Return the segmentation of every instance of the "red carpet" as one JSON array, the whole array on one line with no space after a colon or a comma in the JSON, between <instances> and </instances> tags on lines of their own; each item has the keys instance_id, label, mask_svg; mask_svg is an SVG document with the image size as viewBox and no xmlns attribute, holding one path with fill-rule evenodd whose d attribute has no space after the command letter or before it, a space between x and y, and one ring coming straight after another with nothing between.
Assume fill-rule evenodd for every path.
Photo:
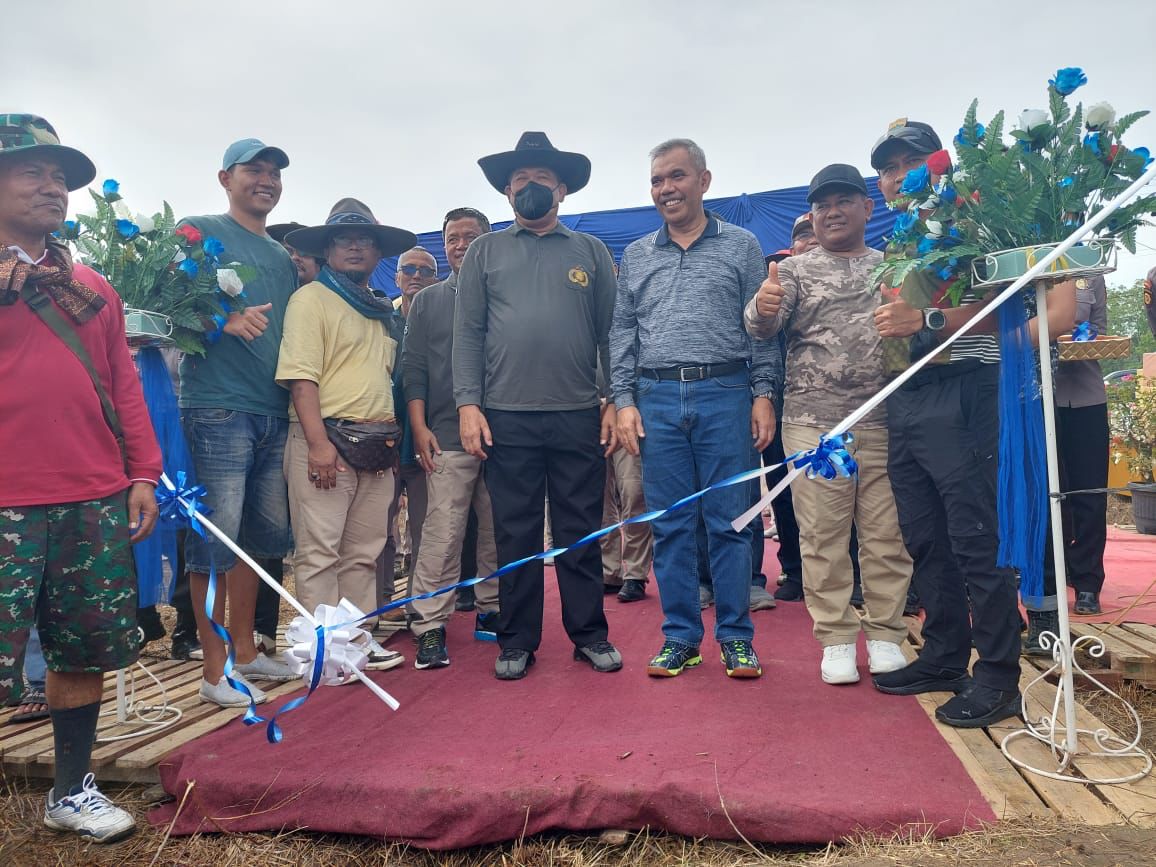
<instances>
[{"instance_id":1,"label":"red carpet","mask_svg":"<svg viewBox=\"0 0 1156 867\"><path fill-rule=\"evenodd\" d=\"M1143 535L1109 526L1104 561L1106 577L1101 596L1102 615L1073 617L1074 622L1109 623L1118 621L1156 625L1156 535Z\"/></svg>"},{"instance_id":2,"label":"red carpet","mask_svg":"<svg viewBox=\"0 0 1156 867\"><path fill-rule=\"evenodd\" d=\"M164 788L180 800L189 779L197 782L173 829L176 834L304 828L404 840L425 848L446 849L504 841L550 829L653 828L690 836L736 839L732 823L751 840L788 843L837 840L858 830L891 831L904 825L946 836L995 818L985 800L915 699L881 695L870 686L864 661L860 684L838 688L824 685L817 676L820 653L801 602L754 614L765 675L760 681L728 681L712 640L704 644L704 664L668 681L645 677L645 663L660 644L660 607L655 597L628 606L607 598L611 635L626 659L625 670L605 676L575 662L561 626L556 589L547 592L546 638L536 664L521 682L499 682L492 675L496 646L472 640L472 615L455 614L450 626L451 668L420 673L412 668L413 645L407 635L392 644L408 656L406 667L374 675L402 704L394 713L358 686L321 688L303 707L283 718L284 743L270 746L261 730L235 722L174 752L160 768ZM174 803L152 812L152 822L167 825L177 810Z\"/></svg>"}]
</instances>

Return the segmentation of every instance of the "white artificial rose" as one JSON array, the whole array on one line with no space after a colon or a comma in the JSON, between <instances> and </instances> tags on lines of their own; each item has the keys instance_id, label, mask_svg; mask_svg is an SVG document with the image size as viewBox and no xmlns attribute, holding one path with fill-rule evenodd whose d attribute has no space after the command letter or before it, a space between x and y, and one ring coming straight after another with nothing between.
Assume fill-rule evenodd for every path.
<instances>
[{"instance_id":1,"label":"white artificial rose","mask_svg":"<svg viewBox=\"0 0 1156 867\"><path fill-rule=\"evenodd\" d=\"M1029 132L1034 129L1050 122L1050 117L1046 111L1038 109L1026 109L1019 116L1017 124L1019 129L1025 132Z\"/></svg>"},{"instance_id":2,"label":"white artificial rose","mask_svg":"<svg viewBox=\"0 0 1156 867\"><path fill-rule=\"evenodd\" d=\"M244 289L244 284L235 270L230 269L221 268L217 270L217 280L219 288L224 292L231 297L237 297Z\"/></svg>"},{"instance_id":3,"label":"white artificial rose","mask_svg":"<svg viewBox=\"0 0 1156 867\"><path fill-rule=\"evenodd\" d=\"M118 219L132 220L133 216L131 211L123 199L118 199L116 202L112 203L112 208L115 215Z\"/></svg>"},{"instance_id":4,"label":"white artificial rose","mask_svg":"<svg viewBox=\"0 0 1156 867\"><path fill-rule=\"evenodd\" d=\"M132 221L137 225L142 234L150 232L155 229L155 223L152 218L138 212L132 217Z\"/></svg>"},{"instance_id":5,"label":"white artificial rose","mask_svg":"<svg viewBox=\"0 0 1156 867\"><path fill-rule=\"evenodd\" d=\"M1085 120L1089 129L1100 129L1111 125L1116 120L1116 111L1108 102L1101 102L1090 106L1087 110Z\"/></svg>"},{"instance_id":6,"label":"white artificial rose","mask_svg":"<svg viewBox=\"0 0 1156 867\"><path fill-rule=\"evenodd\" d=\"M925 225L929 236L935 238L940 238L945 236L945 230L942 222L933 220L926 220Z\"/></svg>"}]
</instances>

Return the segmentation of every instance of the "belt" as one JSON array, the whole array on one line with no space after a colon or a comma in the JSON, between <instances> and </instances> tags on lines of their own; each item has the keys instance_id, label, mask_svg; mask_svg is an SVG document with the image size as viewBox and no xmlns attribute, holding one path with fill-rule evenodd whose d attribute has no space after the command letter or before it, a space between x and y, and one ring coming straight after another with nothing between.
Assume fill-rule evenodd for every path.
<instances>
[{"instance_id":1,"label":"belt","mask_svg":"<svg viewBox=\"0 0 1156 867\"><path fill-rule=\"evenodd\" d=\"M639 368L638 375L661 381L670 381L689 382L736 373L748 369L748 364L744 360L703 365L682 365L658 369Z\"/></svg>"}]
</instances>

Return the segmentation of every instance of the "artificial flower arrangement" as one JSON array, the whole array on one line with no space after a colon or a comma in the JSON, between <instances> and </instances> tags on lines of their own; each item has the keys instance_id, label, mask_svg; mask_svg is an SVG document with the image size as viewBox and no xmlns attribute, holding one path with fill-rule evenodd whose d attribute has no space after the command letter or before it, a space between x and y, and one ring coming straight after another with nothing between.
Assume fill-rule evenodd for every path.
<instances>
[{"instance_id":1,"label":"artificial flower arrangement","mask_svg":"<svg viewBox=\"0 0 1156 867\"><path fill-rule=\"evenodd\" d=\"M143 317L146 321L156 313L168 320L164 332L139 334L140 342L170 343L186 353L204 355L206 344L218 332L228 311L245 307L244 284L257 275L253 267L224 261L225 250L218 238L206 237L192 225L177 226L171 207L165 201L162 212L150 216L132 212L121 196L117 180L105 180L100 192L89 189L95 204L94 212L78 214L77 220L65 222L59 236L74 246L83 262L101 273L118 292L131 319Z\"/></svg>"},{"instance_id":2,"label":"artificial flower arrangement","mask_svg":"<svg viewBox=\"0 0 1156 867\"><path fill-rule=\"evenodd\" d=\"M977 121L977 101L973 101L954 140L956 160L945 149L932 153L922 167L908 173L891 208L899 211L887 248L888 258L874 272L875 281L898 287L913 270L929 270L940 281L953 304L958 305L963 292L975 283L1009 283L1049 251L1037 248L1061 241L1142 175L1152 160L1146 147L1126 148L1121 138L1147 110L1121 116L1106 102L1071 108L1067 98L1088 79L1080 68L1064 68L1048 83L1049 110L1029 109L1020 114L1009 143L1003 139L1005 116L1002 110L985 125ZM1056 274L1087 276L1112 270L1111 253L1116 240L1135 253L1136 230L1156 208L1156 193L1137 197L1119 209L1069 256L1053 264ZM1004 250L1018 253L1018 269L1001 268Z\"/></svg>"}]
</instances>

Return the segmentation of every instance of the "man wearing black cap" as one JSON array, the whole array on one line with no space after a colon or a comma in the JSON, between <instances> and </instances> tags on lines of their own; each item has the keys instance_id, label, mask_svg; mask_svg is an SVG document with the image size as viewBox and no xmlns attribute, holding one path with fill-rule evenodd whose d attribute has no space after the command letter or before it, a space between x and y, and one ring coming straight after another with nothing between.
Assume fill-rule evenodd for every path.
<instances>
[{"instance_id":1,"label":"man wearing black cap","mask_svg":"<svg viewBox=\"0 0 1156 867\"><path fill-rule=\"evenodd\" d=\"M290 257L298 273L298 285L302 286L314 281L325 261L312 256L304 255L286 242L285 237L289 232L305 227L302 223L290 222L268 226L267 231L268 235L283 246Z\"/></svg>"},{"instance_id":2,"label":"man wearing black cap","mask_svg":"<svg viewBox=\"0 0 1156 867\"><path fill-rule=\"evenodd\" d=\"M616 445L614 404L601 409L596 373L599 360L608 369L608 336L616 291L613 261L602 241L569 229L558 220L558 207L568 193L578 192L589 180L590 162L584 155L556 150L543 132L524 132L515 149L478 160L487 179L513 206L516 221L507 229L481 236L469 248L459 274L453 350L453 383L463 448L486 462L485 479L491 495L499 562L506 563L540 552L544 528L543 506L548 491L555 544L565 547L598 528L602 513L605 461ZM564 627L575 647L574 658L603 673L621 669L621 655L607 640L599 546L589 545L556 559ZM543 608L543 563L536 560L500 577L497 678L510 680L524 677L540 642Z\"/></svg>"},{"instance_id":3,"label":"man wearing black cap","mask_svg":"<svg viewBox=\"0 0 1156 867\"><path fill-rule=\"evenodd\" d=\"M289 163L285 152L255 139L243 139L228 146L217 178L230 203L226 214L186 218L182 223L224 244L226 260L236 260L254 269L256 276L244 285L248 306L230 313L219 334L207 341L205 356L186 355L181 362L179 404L197 481L208 490L203 502L213 509L213 522L251 556L259 560L283 558L289 549L289 512L282 462L288 423L288 395L274 380L285 309L298 283L297 270L283 248L266 233L267 217L279 201L282 190L281 172ZM229 629L237 656L233 679L285 681L296 677L285 663L258 653L253 634L258 580L256 573L218 541L188 532L186 539L186 560L205 668L199 696L203 701L229 707L246 707L250 698L230 686L223 676L227 648L212 628L204 608L210 570L215 568L219 581L214 619L220 623L229 600ZM265 694L253 685L248 686L256 702L265 701Z\"/></svg>"},{"instance_id":4,"label":"man wearing black cap","mask_svg":"<svg viewBox=\"0 0 1156 867\"><path fill-rule=\"evenodd\" d=\"M822 435L879 391L885 383L880 340L872 318L880 297L868 278L883 256L865 245L865 228L874 206L857 168L836 163L824 168L812 179L808 195L818 248L770 266L767 280L747 308L748 329L756 336L771 336L784 330L788 346L787 379L784 402L783 447L787 453L814 448ZM869 669L873 675L902 668L907 663L898 646L905 635L902 613L912 565L903 544L887 469L888 442L885 410L880 406L857 424L849 450L859 466L854 478L830 480L796 478L792 492L800 533L805 601L814 621L814 634L824 648L820 677L832 685L858 682L856 641L861 630L866 634ZM853 521L859 529L859 558L866 611L861 620L852 606L853 573L848 547Z\"/></svg>"},{"instance_id":5,"label":"man wearing black cap","mask_svg":"<svg viewBox=\"0 0 1156 867\"><path fill-rule=\"evenodd\" d=\"M914 664L873 678L877 689L897 695L949 690L959 694L936 710L937 720L960 727L982 727L1021 713L1019 619L1014 571L996 566L999 542L996 497L997 478L999 349L993 334L971 331L888 399L889 469L905 543L914 561L915 588L926 613L923 629L924 647ZM884 341L889 376L898 372L972 317L968 307L981 299L967 291L959 308L948 308L942 288L927 271L916 271L908 276L895 299L876 310L875 324ZM930 125L905 119L894 122L872 149L871 164L879 173L879 188L887 202L897 198L906 173L921 166L942 144ZM973 643L979 657L969 679L967 667Z\"/></svg>"}]
</instances>

